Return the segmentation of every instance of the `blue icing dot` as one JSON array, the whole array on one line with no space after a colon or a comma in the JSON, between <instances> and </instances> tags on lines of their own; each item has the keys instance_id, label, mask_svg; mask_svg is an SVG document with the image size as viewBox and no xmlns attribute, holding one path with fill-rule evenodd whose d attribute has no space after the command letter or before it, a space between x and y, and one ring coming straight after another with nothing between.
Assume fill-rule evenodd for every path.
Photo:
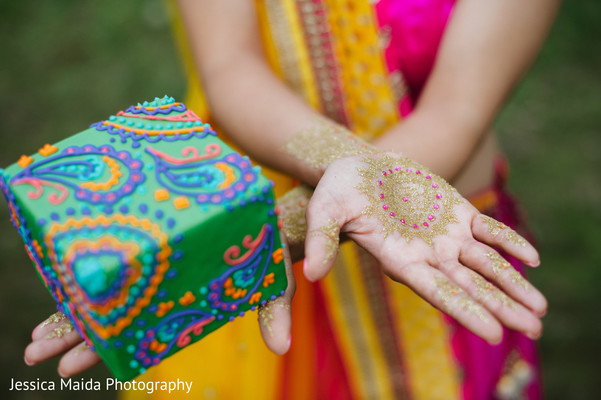
<instances>
[{"instance_id":1,"label":"blue icing dot","mask_svg":"<svg viewBox=\"0 0 601 400\"><path fill-rule=\"evenodd\" d=\"M276 213L272 210L269 210L268 215L269 217L273 217L275 214Z\"/></svg>"},{"instance_id":2,"label":"blue icing dot","mask_svg":"<svg viewBox=\"0 0 601 400\"><path fill-rule=\"evenodd\" d=\"M178 122L174 125L178 128L183 128L184 124L182 122Z\"/></svg>"},{"instance_id":3,"label":"blue icing dot","mask_svg":"<svg viewBox=\"0 0 601 400\"><path fill-rule=\"evenodd\" d=\"M231 322L232 321L234 321L235 317L234 316L231 316L227 319Z\"/></svg>"},{"instance_id":4,"label":"blue icing dot","mask_svg":"<svg viewBox=\"0 0 601 400\"><path fill-rule=\"evenodd\" d=\"M173 258L174 260L178 260L182 258L183 256L183 251L179 250L178 250L173 253Z\"/></svg>"},{"instance_id":5,"label":"blue icing dot","mask_svg":"<svg viewBox=\"0 0 601 400\"><path fill-rule=\"evenodd\" d=\"M124 123L126 120L124 117L120 117L116 120L120 123Z\"/></svg>"},{"instance_id":6,"label":"blue icing dot","mask_svg":"<svg viewBox=\"0 0 601 400\"><path fill-rule=\"evenodd\" d=\"M139 129L142 129L144 126L144 124L140 122L136 123L136 127Z\"/></svg>"},{"instance_id":7,"label":"blue icing dot","mask_svg":"<svg viewBox=\"0 0 601 400\"><path fill-rule=\"evenodd\" d=\"M109 117L109 121L115 121L117 119L116 116L112 115Z\"/></svg>"},{"instance_id":8,"label":"blue icing dot","mask_svg":"<svg viewBox=\"0 0 601 400\"><path fill-rule=\"evenodd\" d=\"M243 317L245 314L244 310L243 312L242 310L239 314L240 317Z\"/></svg>"},{"instance_id":9,"label":"blue icing dot","mask_svg":"<svg viewBox=\"0 0 601 400\"><path fill-rule=\"evenodd\" d=\"M135 323L139 326L144 326L146 324L145 320L139 319L141 320L139 320Z\"/></svg>"},{"instance_id":10,"label":"blue icing dot","mask_svg":"<svg viewBox=\"0 0 601 400\"><path fill-rule=\"evenodd\" d=\"M147 309L152 313L153 313L157 311L158 307L156 305L152 305Z\"/></svg>"},{"instance_id":11,"label":"blue icing dot","mask_svg":"<svg viewBox=\"0 0 601 400\"><path fill-rule=\"evenodd\" d=\"M167 220L167 224L168 228L174 228L176 224L175 220L172 218L170 218Z\"/></svg>"},{"instance_id":12,"label":"blue icing dot","mask_svg":"<svg viewBox=\"0 0 601 400\"><path fill-rule=\"evenodd\" d=\"M123 343L122 341L118 340L114 342L115 347L122 347Z\"/></svg>"},{"instance_id":13,"label":"blue icing dot","mask_svg":"<svg viewBox=\"0 0 601 400\"><path fill-rule=\"evenodd\" d=\"M38 222L37 222L39 226L44 226L46 224L46 220L42 218L38 219Z\"/></svg>"},{"instance_id":14,"label":"blue icing dot","mask_svg":"<svg viewBox=\"0 0 601 400\"><path fill-rule=\"evenodd\" d=\"M126 332L125 330L125 335L126 337L130 337L134 336L134 332L129 330L127 330Z\"/></svg>"},{"instance_id":15,"label":"blue icing dot","mask_svg":"<svg viewBox=\"0 0 601 400\"><path fill-rule=\"evenodd\" d=\"M129 212L129 207L126 205L122 205L120 208L121 213L126 214Z\"/></svg>"},{"instance_id":16,"label":"blue icing dot","mask_svg":"<svg viewBox=\"0 0 601 400\"><path fill-rule=\"evenodd\" d=\"M215 309L212 309L211 312L214 316L215 315L219 312Z\"/></svg>"},{"instance_id":17,"label":"blue icing dot","mask_svg":"<svg viewBox=\"0 0 601 400\"><path fill-rule=\"evenodd\" d=\"M274 296L273 294L270 298L271 300L275 300L276 298L275 294Z\"/></svg>"},{"instance_id":18,"label":"blue icing dot","mask_svg":"<svg viewBox=\"0 0 601 400\"><path fill-rule=\"evenodd\" d=\"M106 214L112 214L113 212L113 211L112 207L107 207L109 206L105 207L105 209L104 209Z\"/></svg>"},{"instance_id":19,"label":"blue icing dot","mask_svg":"<svg viewBox=\"0 0 601 400\"><path fill-rule=\"evenodd\" d=\"M223 320L223 315L219 314L218 316L217 314L217 320Z\"/></svg>"},{"instance_id":20,"label":"blue icing dot","mask_svg":"<svg viewBox=\"0 0 601 400\"><path fill-rule=\"evenodd\" d=\"M163 211L161 210L157 210L155 214L155 216L159 219L161 219L164 215Z\"/></svg>"},{"instance_id":21,"label":"blue icing dot","mask_svg":"<svg viewBox=\"0 0 601 400\"><path fill-rule=\"evenodd\" d=\"M138 339L142 339L144 336L144 331L138 330L137 332L136 330L135 337Z\"/></svg>"},{"instance_id":22,"label":"blue icing dot","mask_svg":"<svg viewBox=\"0 0 601 400\"><path fill-rule=\"evenodd\" d=\"M151 124L148 124L144 127L149 130L153 130L154 128L155 127Z\"/></svg>"},{"instance_id":23,"label":"blue icing dot","mask_svg":"<svg viewBox=\"0 0 601 400\"><path fill-rule=\"evenodd\" d=\"M132 120L128 120L126 124L131 127L132 126L134 126L135 122Z\"/></svg>"},{"instance_id":24,"label":"blue icing dot","mask_svg":"<svg viewBox=\"0 0 601 400\"><path fill-rule=\"evenodd\" d=\"M170 279L176 276L177 275L177 271L175 269L171 269L166 273L166 277Z\"/></svg>"},{"instance_id":25,"label":"blue icing dot","mask_svg":"<svg viewBox=\"0 0 601 400\"><path fill-rule=\"evenodd\" d=\"M205 295L207 294L208 290L206 287L201 287L199 290L200 294Z\"/></svg>"},{"instance_id":26,"label":"blue icing dot","mask_svg":"<svg viewBox=\"0 0 601 400\"><path fill-rule=\"evenodd\" d=\"M112 137L108 140L112 143L116 142L115 141L115 138L113 137Z\"/></svg>"},{"instance_id":27,"label":"blue icing dot","mask_svg":"<svg viewBox=\"0 0 601 400\"><path fill-rule=\"evenodd\" d=\"M257 307L253 305L251 308L251 311L255 311L257 308Z\"/></svg>"},{"instance_id":28,"label":"blue icing dot","mask_svg":"<svg viewBox=\"0 0 601 400\"><path fill-rule=\"evenodd\" d=\"M139 365L137 361L135 360L131 360L129 365L130 365L131 368L137 368Z\"/></svg>"},{"instance_id":29,"label":"blue icing dot","mask_svg":"<svg viewBox=\"0 0 601 400\"><path fill-rule=\"evenodd\" d=\"M173 129L173 125L171 124L166 124L166 128L167 130L171 130Z\"/></svg>"},{"instance_id":30,"label":"blue icing dot","mask_svg":"<svg viewBox=\"0 0 601 400\"><path fill-rule=\"evenodd\" d=\"M146 204L140 204L139 207L139 211L144 214L146 214L148 210L148 208Z\"/></svg>"},{"instance_id":31,"label":"blue icing dot","mask_svg":"<svg viewBox=\"0 0 601 400\"><path fill-rule=\"evenodd\" d=\"M132 145L133 148L137 148L140 147L140 143L138 142L133 142Z\"/></svg>"},{"instance_id":32,"label":"blue icing dot","mask_svg":"<svg viewBox=\"0 0 601 400\"><path fill-rule=\"evenodd\" d=\"M58 214L53 212L54 213L51 213L50 217L52 220L57 221L59 220L59 216Z\"/></svg>"},{"instance_id":33,"label":"blue icing dot","mask_svg":"<svg viewBox=\"0 0 601 400\"><path fill-rule=\"evenodd\" d=\"M203 300L200 302L200 306L204 308L205 307L207 306L207 301Z\"/></svg>"},{"instance_id":34,"label":"blue icing dot","mask_svg":"<svg viewBox=\"0 0 601 400\"><path fill-rule=\"evenodd\" d=\"M160 299L161 298L165 297L167 295L167 291L166 290L162 290L157 293L157 295Z\"/></svg>"},{"instance_id":35,"label":"blue icing dot","mask_svg":"<svg viewBox=\"0 0 601 400\"><path fill-rule=\"evenodd\" d=\"M134 353L136 348L135 346L130 344L126 347L126 351L131 354L133 354ZM130 331L126 332L127 333Z\"/></svg>"}]
</instances>

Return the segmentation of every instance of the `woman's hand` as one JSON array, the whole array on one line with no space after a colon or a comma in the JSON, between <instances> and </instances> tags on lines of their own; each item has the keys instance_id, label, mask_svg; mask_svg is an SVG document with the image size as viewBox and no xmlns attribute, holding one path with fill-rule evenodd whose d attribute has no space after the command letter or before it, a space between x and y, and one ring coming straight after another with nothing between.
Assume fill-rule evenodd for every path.
<instances>
[{"instance_id":1,"label":"woman's hand","mask_svg":"<svg viewBox=\"0 0 601 400\"><path fill-rule=\"evenodd\" d=\"M394 280L406 285L435 307L449 314L473 332L491 343L498 343L502 337L501 325L523 332L531 338L539 338L542 330L541 316L545 314L547 306L545 298L490 246L495 246L533 267L539 265L539 256L535 249L513 231L502 224L482 215L442 179L407 159L391 154L380 153L346 157L331 163L316 188L307 210L307 236L305 246L305 276L312 281L323 278L332 267L338 246L339 233L343 233L374 256L381 264L384 272Z\"/></svg>"},{"instance_id":2,"label":"woman's hand","mask_svg":"<svg viewBox=\"0 0 601 400\"><path fill-rule=\"evenodd\" d=\"M57 312L36 327L32 333L32 341L26 348L24 358L25 363L30 366L49 360L57 356L62 355L58 365L58 372L61 377L68 377L82 372L92 367L101 361L100 357L85 343L64 314ZM260 332L267 347L276 354L283 354L287 352L290 346L291 314L291 304L296 286L287 244L284 248L284 257L288 282L288 286L285 294L259 308L258 316ZM282 235L282 242L285 243L285 239Z\"/></svg>"}]
</instances>

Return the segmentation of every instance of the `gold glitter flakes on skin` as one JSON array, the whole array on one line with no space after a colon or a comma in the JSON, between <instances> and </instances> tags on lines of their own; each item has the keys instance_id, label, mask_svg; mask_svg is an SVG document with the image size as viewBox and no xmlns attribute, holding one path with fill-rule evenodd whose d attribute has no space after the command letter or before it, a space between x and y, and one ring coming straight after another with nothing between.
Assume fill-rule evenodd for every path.
<instances>
[{"instance_id":1,"label":"gold glitter flakes on skin","mask_svg":"<svg viewBox=\"0 0 601 400\"><path fill-rule=\"evenodd\" d=\"M66 315L59 311L47 318L41 325L43 327L54 323L58 323L61 322L66 319Z\"/></svg>"},{"instance_id":2,"label":"gold glitter flakes on skin","mask_svg":"<svg viewBox=\"0 0 601 400\"><path fill-rule=\"evenodd\" d=\"M494 275L499 276L502 272L506 270L513 269L512 265L496 252L490 251L486 255L491 261L491 267Z\"/></svg>"},{"instance_id":3,"label":"gold glitter flakes on skin","mask_svg":"<svg viewBox=\"0 0 601 400\"><path fill-rule=\"evenodd\" d=\"M494 275L498 277L504 272L502 271L507 271L506 276L509 277L514 284L522 287L526 290L529 289L530 284L528 282L518 271L514 269L512 265L496 252L490 251L486 255L491 261L491 267Z\"/></svg>"},{"instance_id":4,"label":"gold glitter flakes on skin","mask_svg":"<svg viewBox=\"0 0 601 400\"><path fill-rule=\"evenodd\" d=\"M454 309L458 309L467 313L476 315L484 322L488 321L482 311L482 307L475 301L465 293L465 291L453 283L443 278L437 277L436 280L436 285L438 289L438 294L442 300L446 313L450 314Z\"/></svg>"},{"instance_id":5,"label":"gold glitter flakes on skin","mask_svg":"<svg viewBox=\"0 0 601 400\"><path fill-rule=\"evenodd\" d=\"M448 233L447 226L458 221L453 208L462 202L456 195L456 190L444 180L408 158L384 155L380 157L367 157L362 160L369 167L357 169L362 179L362 183L356 188L368 198L369 204L362 213L376 218L382 223L385 237L395 232L399 233L409 242L415 238L420 238L432 246L434 237Z\"/></svg>"},{"instance_id":6,"label":"gold glitter flakes on skin","mask_svg":"<svg viewBox=\"0 0 601 400\"><path fill-rule=\"evenodd\" d=\"M46 339L61 338L65 335L73 331L73 325L69 322L64 322L59 326L53 329L46 337Z\"/></svg>"},{"instance_id":7,"label":"gold glitter flakes on skin","mask_svg":"<svg viewBox=\"0 0 601 400\"><path fill-rule=\"evenodd\" d=\"M506 225L490 217L485 215L481 215L480 218L487 224L489 233L494 237L495 237L503 230L508 227Z\"/></svg>"},{"instance_id":8,"label":"gold glitter flakes on skin","mask_svg":"<svg viewBox=\"0 0 601 400\"><path fill-rule=\"evenodd\" d=\"M79 354L91 348L84 342L83 342L78 346L77 347L75 351L75 354Z\"/></svg>"},{"instance_id":9,"label":"gold glitter flakes on skin","mask_svg":"<svg viewBox=\"0 0 601 400\"><path fill-rule=\"evenodd\" d=\"M277 202L279 209L281 225L281 229L285 236L289 244L298 244L304 242L307 228L306 223L306 218L305 214L308 203L313 193L312 189L305 185L299 185L282 196Z\"/></svg>"},{"instance_id":10,"label":"gold glitter flakes on skin","mask_svg":"<svg viewBox=\"0 0 601 400\"><path fill-rule=\"evenodd\" d=\"M528 243L525 239L514 231L513 230L509 230L506 234L505 232L505 238L511 243L518 246L522 247L526 247Z\"/></svg>"},{"instance_id":11,"label":"gold glitter flakes on skin","mask_svg":"<svg viewBox=\"0 0 601 400\"><path fill-rule=\"evenodd\" d=\"M505 306L509 307L513 309L517 309L516 303L508 296L494 285L477 273L474 272L470 274L473 282L476 288L477 300L483 303L489 298L491 298Z\"/></svg>"},{"instance_id":12,"label":"gold glitter flakes on skin","mask_svg":"<svg viewBox=\"0 0 601 400\"><path fill-rule=\"evenodd\" d=\"M375 148L362 140L343 127L325 120L322 120L295 135L289 140L285 146L285 151L292 156L304 162L314 168L319 169L327 167L330 163L340 158L364 154L369 154L379 152Z\"/></svg>"},{"instance_id":13,"label":"gold glitter flakes on skin","mask_svg":"<svg viewBox=\"0 0 601 400\"><path fill-rule=\"evenodd\" d=\"M328 224L316 230L311 231L311 235L323 235L329 239L326 243L326 256L323 261L323 264L328 264L334 257L339 246L339 227L337 221L331 219Z\"/></svg>"},{"instance_id":14,"label":"gold glitter flakes on skin","mask_svg":"<svg viewBox=\"0 0 601 400\"><path fill-rule=\"evenodd\" d=\"M270 336L273 336L272 323L274 319L274 311L275 307L279 307L287 310L291 309L290 305L281 297L280 297L275 300L269 301L264 305L259 307L258 315L259 323L269 332Z\"/></svg>"}]
</instances>

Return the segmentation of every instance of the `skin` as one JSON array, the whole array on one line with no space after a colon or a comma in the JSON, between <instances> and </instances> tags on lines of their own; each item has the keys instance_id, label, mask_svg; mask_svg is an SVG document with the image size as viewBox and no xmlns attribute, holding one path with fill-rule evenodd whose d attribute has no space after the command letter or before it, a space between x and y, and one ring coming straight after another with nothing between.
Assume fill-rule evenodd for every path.
<instances>
[{"instance_id":1,"label":"skin","mask_svg":"<svg viewBox=\"0 0 601 400\"><path fill-rule=\"evenodd\" d=\"M546 313L547 301L535 288L524 289L492 273L490 259L485 256L493 246L506 251L531 266L539 266L539 255L532 246L517 246L506 240L503 233L492 237L476 209L464 200L455 210L460 222L449 226L449 234L435 238L433 247L415 239L409 243L394 234L385 239L377 220L361 214L368 201L354 189L360 181L357 169L364 166L360 156L343 158L319 168L313 168L280 150L292 136L311 125L318 115L274 76L264 59L253 2L234 0L179 0L182 16L198 71L215 120L242 149L259 161L316 188L307 210L308 231L318 229L331 220L337 221L342 233L374 255L391 278L408 286L436 307L445 308L435 283L441 279L452 282L464 289L467 296L476 297L476 287L470 274L474 271L491 280L517 303L517 308L505 307L491 297L480 304L486 321L459 308L445 310L469 329L491 343L499 343L504 325L537 339L542 333L541 317ZM458 3L443 40L435 67L413 114L402 123L393 127L375 143L379 147L399 151L425 165L457 185L461 193L470 193L487 186L492 175L492 159L498 150L488 128L509 92L531 63L547 32L559 4L559 0L490 0L463 0ZM76 350L82 340L74 331L60 338L44 339L55 326L36 326L24 355L26 363L32 365L64 353L59 365L59 375L69 376L85 370L100 360L90 349ZM277 354L286 353L290 344L290 312L287 307L275 307L269 332L259 323L265 344ZM322 279L332 267L332 261L324 264L329 238L310 234L305 243L305 276L310 280ZM295 288L292 284L284 298L290 304Z\"/></svg>"}]
</instances>

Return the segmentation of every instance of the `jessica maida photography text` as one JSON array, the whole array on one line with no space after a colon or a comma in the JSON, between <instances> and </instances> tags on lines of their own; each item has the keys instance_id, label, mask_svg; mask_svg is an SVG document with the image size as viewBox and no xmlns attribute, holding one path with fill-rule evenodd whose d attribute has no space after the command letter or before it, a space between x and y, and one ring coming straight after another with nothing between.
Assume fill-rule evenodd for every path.
<instances>
[{"instance_id":1,"label":"jessica maida photography text","mask_svg":"<svg viewBox=\"0 0 601 400\"><path fill-rule=\"evenodd\" d=\"M19 380L12 378L9 385L9 391L102 391L119 390L144 392L150 394L157 392L169 392L167 393L179 392L190 393L193 382L178 379L173 381L122 381L112 378L106 378L105 380L83 379L68 378L57 381L36 379L37 380Z\"/></svg>"}]
</instances>

